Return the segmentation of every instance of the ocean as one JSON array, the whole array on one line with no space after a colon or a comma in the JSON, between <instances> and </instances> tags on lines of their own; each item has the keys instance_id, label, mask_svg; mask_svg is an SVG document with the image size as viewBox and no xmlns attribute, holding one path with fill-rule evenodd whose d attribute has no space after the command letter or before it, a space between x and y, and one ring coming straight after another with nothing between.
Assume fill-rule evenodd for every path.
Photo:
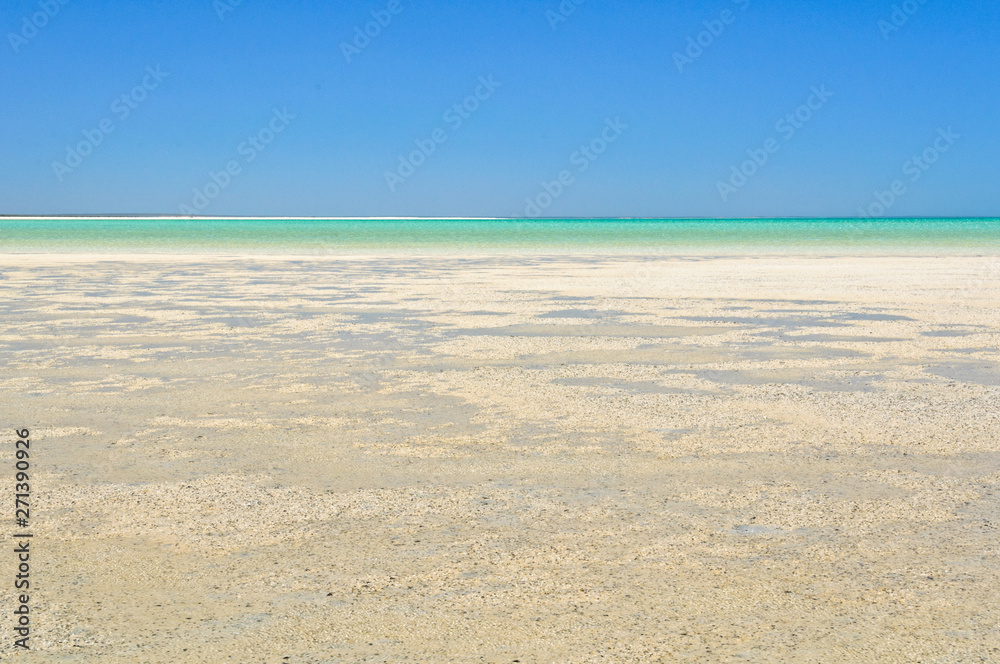
<instances>
[{"instance_id":1,"label":"ocean","mask_svg":"<svg viewBox=\"0 0 1000 664\"><path fill-rule=\"evenodd\" d=\"M0 253L80 252L85 253L230 253L360 253L382 251L502 251L553 252L737 254L754 253L821 253L991 254L1000 252L1000 219L902 219L880 220L834 219L551 219L286 219L32 218L0 217Z\"/></svg>"}]
</instances>

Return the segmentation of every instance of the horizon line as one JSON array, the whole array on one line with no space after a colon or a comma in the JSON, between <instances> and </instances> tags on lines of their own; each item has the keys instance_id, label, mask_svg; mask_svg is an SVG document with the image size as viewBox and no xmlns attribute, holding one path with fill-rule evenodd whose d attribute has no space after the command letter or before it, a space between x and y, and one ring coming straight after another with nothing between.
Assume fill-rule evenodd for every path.
<instances>
[{"instance_id":1,"label":"horizon line","mask_svg":"<svg viewBox=\"0 0 1000 664\"><path fill-rule=\"evenodd\" d=\"M824 220L881 221L924 220L1000 220L1000 216L907 216L903 217L777 216L729 217L660 217L606 216L590 217L570 216L529 218L525 217L447 216L228 216L224 215L206 216L145 214L62 214L40 215L14 215L0 214L0 220L35 220L58 219L74 220L99 219L146 220L150 219L203 221L280 220L379 221L430 221L434 220L461 221L545 221L606 219L610 220L665 221L692 220L697 221L748 220Z\"/></svg>"}]
</instances>

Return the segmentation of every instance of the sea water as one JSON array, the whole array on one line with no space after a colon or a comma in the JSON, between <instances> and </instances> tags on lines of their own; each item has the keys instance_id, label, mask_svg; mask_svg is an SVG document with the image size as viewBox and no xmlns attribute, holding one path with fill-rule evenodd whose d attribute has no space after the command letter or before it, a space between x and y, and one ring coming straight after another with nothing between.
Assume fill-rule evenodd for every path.
<instances>
[{"instance_id":1,"label":"sea water","mask_svg":"<svg viewBox=\"0 0 1000 664\"><path fill-rule=\"evenodd\" d=\"M391 251L440 251L616 252L717 254L738 253L949 253L1000 254L1000 219L902 219L880 220L834 219L515 219L304 219L76 218L7 218L0 218L0 253L92 252L297 253L310 254Z\"/></svg>"}]
</instances>

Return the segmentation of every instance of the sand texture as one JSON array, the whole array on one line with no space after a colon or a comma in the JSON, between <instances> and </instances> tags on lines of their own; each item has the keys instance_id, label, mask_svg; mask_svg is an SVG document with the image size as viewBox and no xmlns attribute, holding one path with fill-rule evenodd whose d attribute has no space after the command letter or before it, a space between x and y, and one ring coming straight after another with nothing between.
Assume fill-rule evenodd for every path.
<instances>
[{"instance_id":1,"label":"sand texture","mask_svg":"<svg viewBox=\"0 0 1000 664\"><path fill-rule=\"evenodd\" d=\"M27 656L11 647L14 553L0 554L0 660L41 662L769 662L1000 662L1000 352L998 259L986 257L611 257L500 255L477 257L122 257L114 259L7 256L0 271L0 348L4 495L11 495L14 429L33 431L33 650ZM4 512L5 541L13 531L12 510Z\"/></svg>"}]
</instances>

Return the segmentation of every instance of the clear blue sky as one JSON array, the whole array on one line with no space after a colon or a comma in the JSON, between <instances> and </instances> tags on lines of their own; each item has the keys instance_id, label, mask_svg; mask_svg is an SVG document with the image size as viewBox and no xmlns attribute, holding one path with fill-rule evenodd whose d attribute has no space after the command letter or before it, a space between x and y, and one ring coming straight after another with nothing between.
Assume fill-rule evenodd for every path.
<instances>
[{"instance_id":1,"label":"clear blue sky","mask_svg":"<svg viewBox=\"0 0 1000 664\"><path fill-rule=\"evenodd\" d=\"M0 11L0 115L0 214L178 213L182 204L210 215L417 216L858 216L860 208L889 216L991 216L1000 214L1000 4L993 0L907 0L910 13L892 14L899 0L784 2L757 0L563 2L553 0L465 3L423 0L268 3L258 0L185 1L7 0ZM388 26L367 26L376 36L345 53L375 12ZM433 154L401 166L420 141ZM934 163L912 162L927 150ZM742 164L751 177L732 176ZM743 164L755 154L764 165Z\"/></svg>"}]
</instances>

